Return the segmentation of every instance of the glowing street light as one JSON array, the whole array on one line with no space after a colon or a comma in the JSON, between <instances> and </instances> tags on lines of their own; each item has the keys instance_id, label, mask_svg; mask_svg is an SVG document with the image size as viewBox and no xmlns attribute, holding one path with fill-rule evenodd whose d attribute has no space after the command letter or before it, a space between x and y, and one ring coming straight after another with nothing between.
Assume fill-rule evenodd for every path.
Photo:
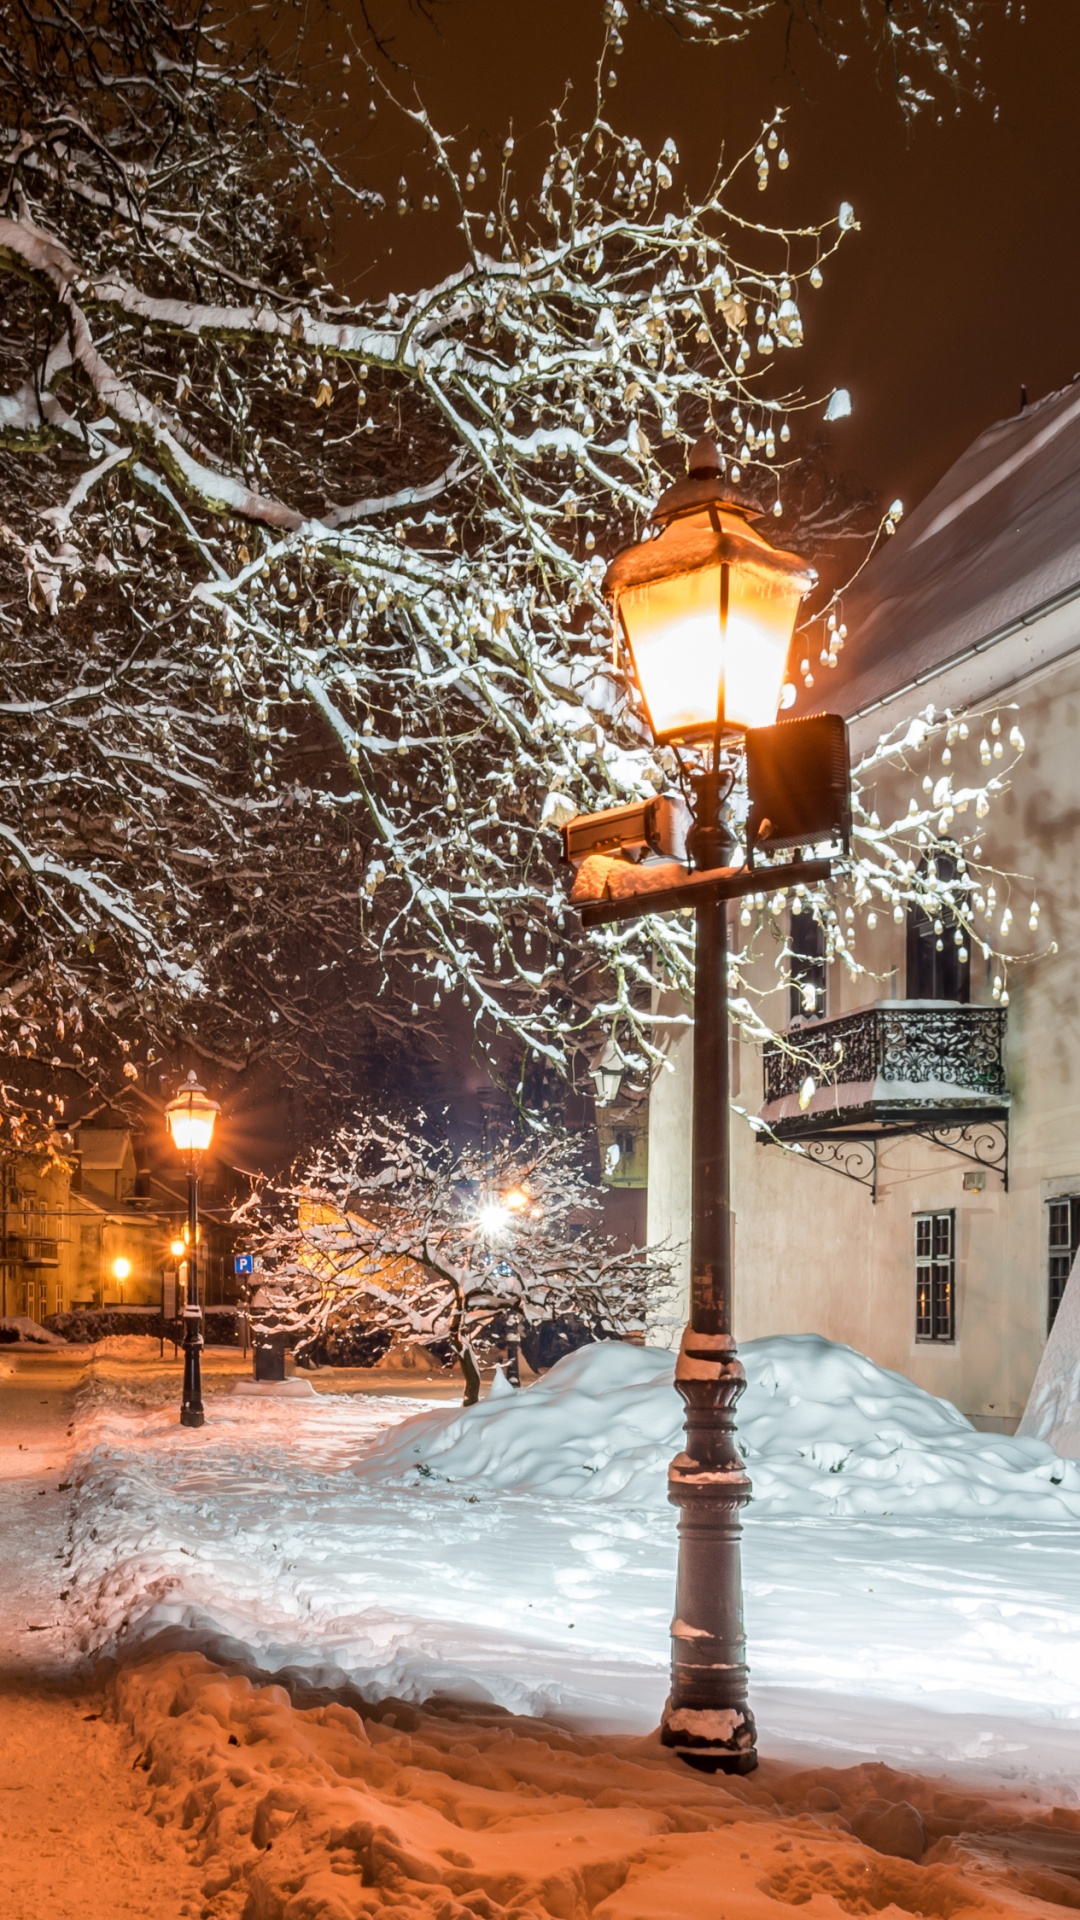
<instances>
[{"instance_id":1,"label":"glowing street light","mask_svg":"<svg viewBox=\"0 0 1080 1920\"><path fill-rule=\"evenodd\" d=\"M692 449L688 477L663 493L652 517L652 536L618 553L608 570L604 589L612 599L650 725L658 742L694 742L722 736L724 731L771 725L776 719L797 611L817 576L800 557L776 549L749 521L755 510L722 482L716 446L705 438Z\"/></svg>"},{"instance_id":2,"label":"glowing street light","mask_svg":"<svg viewBox=\"0 0 1080 1920\"><path fill-rule=\"evenodd\" d=\"M741 1510L750 1497L750 1482L735 1441L735 1405L746 1384L732 1334L727 899L716 888L696 896L692 1160L691 1310L676 1369L676 1385L686 1405L686 1445L669 1470L669 1497L679 1510L679 1563L672 1647L672 1684L662 1726L662 1740L696 1768L746 1773L757 1765L755 1724L749 1708L740 1558ZM690 781L694 821L685 846L695 869L712 874L731 866L737 842L723 819L723 805L735 777L732 755L748 729L771 728L776 720L797 610L816 576L799 557L775 550L750 522L755 510L723 481L716 446L702 439L691 452L688 477L669 488L656 504L649 537L617 554L604 582L655 740L700 748ZM615 1064L611 1042L594 1072L599 1097L608 1098Z\"/></svg>"},{"instance_id":3,"label":"glowing street light","mask_svg":"<svg viewBox=\"0 0 1080 1920\"><path fill-rule=\"evenodd\" d=\"M184 1309L184 1375L180 1420L183 1425L198 1427L205 1423L201 1387L202 1316L198 1290L198 1177L202 1154L209 1150L220 1105L209 1097L193 1073L165 1108L165 1121L177 1150L186 1157L188 1182L188 1220L185 1241L173 1241L173 1249L187 1254L188 1275Z\"/></svg>"},{"instance_id":4,"label":"glowing street light","mask_svg":"<svg viewBox=\"0 0 1080 1920\"><path fill-rule=\"evenodd\" d=\"M165 1110L166 1122L177 1150L185 1154L205 1152L210 1146L219 1109L218 1103L210 1099L192 1072L174 1099L167 1103Z\"/></svg>"},{"instance_id":5,"label":"glowing street light","mask_svg":"<svg viewBox=\"0 0 1080 1920\"><path fill-rule=\"evenodd\" d=\"M512 1216L508 1209L499 1202L492 1201L484 1204L478 1209L477 1220L482 1231L489 1236L494 1236L504 1230L511 1220Z\"/></svg>"},{"instance_id":6,"label":"glowing street light","mask_svg":"<svg viewBox=\"0 0 1080 1920\"><path fill-rule=\"evenodd\" d=\"M122 1284L131 1274L131 1262L125 1257L119 1257L114 1260L112 1268L114 1277Z\"/></svg>"}]
</instances>

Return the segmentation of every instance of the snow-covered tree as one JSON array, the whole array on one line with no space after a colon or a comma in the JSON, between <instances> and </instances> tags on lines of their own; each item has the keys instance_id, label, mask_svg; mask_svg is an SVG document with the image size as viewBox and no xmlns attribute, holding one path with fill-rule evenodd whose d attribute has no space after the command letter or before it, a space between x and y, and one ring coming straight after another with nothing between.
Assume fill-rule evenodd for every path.
<instances>
[{"instance_id":1,"label":"snow-covered tree","mask_svg":"<svg viewBox=\"0 0 1080 1920\"><path fill-rule=\"evenodd\" d=\"M508 1139L455 1151L444 1139L433 1141L421 1118L415 1125L365 1118L338 1133L282 1181L264 1183L234 1215L260 1265L261 1325L299 1335L298 1353L350 1328L451 1347L463 1369L466 1405L476 1401L481 1383L477 1351L490 1343L497 1329L518 1331L572 1314L598 1335L642 1332L650 1305L658 1305L671 1281L670 1263L663 1251L621 1248L597 1223L601 1191L585 1175L576 1146L560 1135L526 1146Z\"/></svg>"},{"instance_id":2,"label":"snow-covered tree","mask_svg":"<svg viewBox=\"0 0 1080 1920\"><path fill-rule=\"evenodd\" d=\"M646 744L634 696L611 663L609 620L598 589L607 554L640 526L691 439L711 428L732 478L751 483L784 522L785 475L804 421L819 422L827 396L807 401L782 375L835 249L856 224L850 205L791 232L747 214L747 193L787 165L782 116L764 122L701 198L680 191L675 137L649 148L612 120L603 83L582 124L554 115L547 163L519 167L513 140L453 143L353 50L383 117L397 115L422 153L390 208L323 158L294 83L287 86L249 35L237 43L204 4L150 10L139 0L77 0L57 11L14 0L0 33L0 104L8 139L0 170L0 881L0 1046L91 1081L123 1032L127 1082L139 1094L159 1052L193 1048L227 1070L270 1048L289 1073L332 1073L362 1019L392 1038L442 1021L451 996L503 1061L573 1075L610 1030L641 1072L650 1058L653 984L686 982L690 932L681 920L583 938L567 908L556 827L566 816L670 785L678 768ZM343 195L379 245L399 215L453 226L460 266L436 285L358 304L337 297L315 259ZM917 896L926 886L863 810L855 895ZM37 1066L6 1076L13 1120L32 1097ZM624 14L609 7L602 73Z\"/></svg>"},{"instance_id":3,"label":"snow-covered tree","mask_svg":"<svg viewBox=\"0 0 1080 1920\"><path fill-rule=\"evenodd\" d=\"M783 25L789 44L796 29L805 28L839 58L848 59L852 44L865 38L878 53L891 78L904 113L912 116L937 104L944 88L982 96L976 36L988 9L985 0L639 0L644 9L668 20L686 40L713 45L744 37L755 26L773 20ZM616 0L608 5L616 22L625 17L625 8Z\"/></svg>"}]
</instances>

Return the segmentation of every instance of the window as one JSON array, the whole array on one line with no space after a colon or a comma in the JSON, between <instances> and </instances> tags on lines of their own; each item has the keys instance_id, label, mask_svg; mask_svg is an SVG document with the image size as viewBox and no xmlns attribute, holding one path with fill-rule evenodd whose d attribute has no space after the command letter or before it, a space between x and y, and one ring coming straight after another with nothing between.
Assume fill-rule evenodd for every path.
<instances>
[{"instance_id":1,"label":"window","mask_svg":"<svg viewBox=\"0 0 1080 1920\"><path fill-rule=\"evenodd\" d=\"M947 1000L966 1004L970 998L970 955L958 936L960 932L954 916L945 909L934 919L915 906L909 908L907 922L907 998L917 1000ZM938 854L922 869L933 878L935 874L943 880L952 880L956 874L956 862L950 855Z\"/></svg>"},{"instance_id":2,"label":"window","mask_svg":"<svg viewBox=\"0 0 1080 1920\"><path fill-rule=\"evenodd\" d=\"M916 1340L922 1342L955 1342L955 1217L952 1211L915 1215L916 1259Z\"/></svg>"},{"instance_id":3,"label":"window","mask_svg":"<svg viewBox=\"0 0 1080 1920\"><path fill-rule=\"evenodd\" d=\"M1080 1195L1051 1200L1048 1204L1048 1332L1052 1329L1080 1242Z\"/></svg>"},{"instance_id":4,"label":"window","mask_svg":"<svg viewBox=\"0 0 1080 1920\"><path fill-rule=\"evenodd\" d=\"M789 942L791 952L790 973L790 1016L792 1021L824 1016L826 1009L826 970L824 929L814 915L804 907L800 914L791 914Z\"/></svg>"}]
</instances>

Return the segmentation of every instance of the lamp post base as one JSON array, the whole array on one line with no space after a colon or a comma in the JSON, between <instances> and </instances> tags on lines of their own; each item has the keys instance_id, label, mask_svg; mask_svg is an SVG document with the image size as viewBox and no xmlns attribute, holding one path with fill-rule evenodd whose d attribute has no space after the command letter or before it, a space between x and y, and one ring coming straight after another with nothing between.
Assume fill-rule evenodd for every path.
<instances>
[{"instance_id":1,"label":"lamp post base","mask_svg":"<svg viewBox=\"0 0 1080 1920\"><path fill-rule=\"evenodd\" d=\"M741 1510L751 1496L750 1482L734 1440L734 1409L746 1381L731 1335L700 1333L688 1327L683 1337L674 1381L687 1409L685 1450L674 1460L669 1472L669 1500L679 1508L679 1562L675 1617L672 1627L672 1689L662 1720L661 1741L687 1763L701 1771L747 1774L757 1768L756 1727L748 1704L740 1568Z\"/></svg>"},{"instance_id":2,"label":"lamp post base","mask_svg":"<svg viewBox=\"0 0 1080 1920\"><path fill-rule=\"evenodd\" d=\"M180 1418L180 1424L190 1427L201 1427L205 1420L202 1397L201 1374L201 1355L203 1348L203 1316L198 1304L188 1304L184 1311L184 1370Z\"/></svg>"}]
</instances>

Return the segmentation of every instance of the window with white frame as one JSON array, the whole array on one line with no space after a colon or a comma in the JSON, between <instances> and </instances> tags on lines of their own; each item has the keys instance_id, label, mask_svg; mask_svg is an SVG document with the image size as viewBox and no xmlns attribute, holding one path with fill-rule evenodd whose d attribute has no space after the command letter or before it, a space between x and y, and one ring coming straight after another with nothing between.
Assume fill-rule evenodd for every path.
<instances>
[{"instance_id":1,"label":"window with white frame","mask_svg":"<svg viewBox=\"0 0 1080 1920\"><path fill-rule=\"evenodd\" d=\"M916 1340L920 1342L955 1343L955 1213L950 1210L916 1214L914 1218L916 1279Z\"/></svg>"},{"instance_id":2,"label":"window with white frame","mask_svg":"<svg viewBox=\"0 0 1080 1920\"><path fill-rule=\"evenodd\" d=\"M1064 1196L1048 1201L1048 1333L1052 1329L1080 1242L1080 1196Z\"/></svg>"}]
</instances>

